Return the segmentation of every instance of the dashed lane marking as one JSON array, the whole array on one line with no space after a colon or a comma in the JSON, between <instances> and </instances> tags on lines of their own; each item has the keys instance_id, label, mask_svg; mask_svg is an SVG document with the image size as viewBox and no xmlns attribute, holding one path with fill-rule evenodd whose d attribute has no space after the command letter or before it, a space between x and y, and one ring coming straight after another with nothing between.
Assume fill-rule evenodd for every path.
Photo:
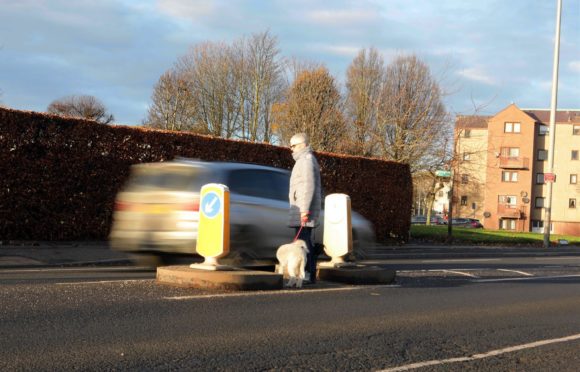
<instances>
[{"instance_id":1,"label":"dashed lane marking","mask_svg":"<svg viewBox=\"0 0 580 372\"><path fill-rule=\"evenodd\" d=\"M449 273L466 276L472 278L479 278L479 277L473 274L467 273L462 271L450 270L428 270L431 272L442 272Z\"/></svg>"},{"instance_id":2,"label":"dashed lane marking","mask_svg":"<svg viewBox=\"0 0 580 372\"><path fill-rule=\"evenodd\" d=\"M516 270L502 269L496 269L499 271L508 272L512 272L520 274L526 276L533 276L533 274L521 271Z\"/></svg>"},{"instance_id":3,"label":"dashed lane marking","mask_svg":"<svg viewBox=\"0 0 580 372\"><path fill-rule=\"evenodd\" d=\"M447 263L466 262L487 262L500 261L503 259L495 258L491 258L489 259L439 259L425 260L421 260L422 263Z\"/></svg>"},{"instance_id":4,"label":"dashed lane marking","mask_svg":"<svg viewBox=\"0 0 580 372\"><path fill-rule=\"evenodd\" d=\"M508 353L542 346L552 344L572 341L580 339L580 334L577 334L560 338L543 340L494 350L484 353L461 357L421 362L390 368L379 371L380 372L393 372L404 371L426 367L431 366L454 363L461 362L467 362L492 357Z\"/></svg>"},{"instance_id":5,"label":"dashed lane marking","mask_svg":"<svg viewBox=\"0 0 580 372\"><path fill-rule=\"evenodd\" d=\"M329 292L363 290L385 288L399 288L401 285L377 285L375 286L367 286L347 287L331 288L309 289L292 289L269 291L250 292L232 293L213 294L185 296L164 297L165 300L190 300L214 298L244 297L270 295L303 295L312 293Z\"/></svg>"},{"instance_id":6,"label":"dashed lane marking","mask_svg":"<svg viewBox=\"0 0 580 372\"><path fill-rule=\"evenodd\" d=\"M575 274L573 275L567 275L547 276L543 276L523 277L509 278L487 279L481 279L475 280L472 282L479 283L499 282L516 281L536 280L557 279L562 279L569 278L580 277L580 274Z\"/></svg>"}]
</instances>

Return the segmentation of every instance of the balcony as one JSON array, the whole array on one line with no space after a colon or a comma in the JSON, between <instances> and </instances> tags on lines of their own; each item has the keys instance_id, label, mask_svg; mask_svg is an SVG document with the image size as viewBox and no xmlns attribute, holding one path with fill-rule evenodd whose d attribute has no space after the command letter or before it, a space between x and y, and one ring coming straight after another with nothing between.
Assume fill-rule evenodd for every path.
<instances>
[{"instance_id":1,"label":"balcony","mask_svg":"<svg viewBox=\"0 0 580 372\"><path fill-rule=\"evenodd\" d=\"M497 213L499 218L512 218L519 219L523 218L524 212L524 208L522 205L508 204L498 204Z\"/></svg>"},{"instance_id":2,"label":"balcony","mask_svg":"<svg viewBox=\"0 0 580 372\"><path fill-rule=\"evenodd\" d=\"M505 169L529 169L529 158L527 157L516 157L504 156L500 156L499 159L499 167Z\"/></svg>"}]
</instances>

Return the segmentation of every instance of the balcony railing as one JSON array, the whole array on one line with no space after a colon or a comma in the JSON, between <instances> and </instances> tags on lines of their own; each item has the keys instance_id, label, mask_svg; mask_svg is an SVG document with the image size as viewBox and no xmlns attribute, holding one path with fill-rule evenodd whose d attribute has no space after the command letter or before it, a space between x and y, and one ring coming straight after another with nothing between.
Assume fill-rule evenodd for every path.
<instances>
[{"instance_id":1,"label":"balcony railing","mask_svg":"<svg viewBox=\"0 0 580 372\"><path fill-rule=\"evenodd\" d=\"M523 218L524 211L524 207L522 205L506 204L498 204L497 212L498 216L498 217L509 218L514 218L519 219Z\"/></svg>"},{"instance_id":2,"label":"balcony railing","mask_svg":"<svg viewBox=\"0 0 580 372\"><path fill-rule=\"evenodd\" d=\"M503 156L503 155L499 157L500 161L500 168L509 169L529 169L529 158L527 157L517 157Z\"/></svg>"}]
</instances>

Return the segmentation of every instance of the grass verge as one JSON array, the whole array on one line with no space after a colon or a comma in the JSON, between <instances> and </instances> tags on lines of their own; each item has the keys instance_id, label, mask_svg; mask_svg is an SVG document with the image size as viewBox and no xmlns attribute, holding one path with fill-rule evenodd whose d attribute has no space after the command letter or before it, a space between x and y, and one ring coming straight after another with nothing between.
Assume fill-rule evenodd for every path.
<instances>
[{"instance_id":1,"label":"grass verge","mask_svg":"<svg viewBox=\"0 0 580 372\"><path fill-rule=\"evenodd\" d=\"M501 230L471 229L467 228L453 227L452 232L453 241L458 243L499 245L503 244L516 245L532 245L541 246L543 243L543 234L526 232L512 232ZM448 232L447 226L436 225L432 226L422 225L412 225L410 232L412 239L444 243L446 241ZM569 244L580 245L580 236L552 235L551 233L550 238L551 244L558 244L558 240L567 240Z\"/></svg>"}]
</instances>

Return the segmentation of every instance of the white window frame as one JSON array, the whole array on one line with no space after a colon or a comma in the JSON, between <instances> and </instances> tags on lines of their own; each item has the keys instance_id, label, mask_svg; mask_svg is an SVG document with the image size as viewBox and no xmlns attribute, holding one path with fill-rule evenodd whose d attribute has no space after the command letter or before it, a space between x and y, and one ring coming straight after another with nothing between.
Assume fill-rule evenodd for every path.
<instances>
[{"instance_id":1,"label":"white window frame","mask_svg":"<svg viewBox=\"0 0 580 372\"><path fill-rule=\"evenodd\" d=\"M517 224L516 226L516 221L513 219L501 219L500 222L500 229L503 230L516 230Z\"/></svg>"},{"instance_id":2,"label":"white window frame","mask_svg":"<svg viewBox=\"0 0 580 372\"><path fill-rule=\"evenodd\" d=\"M577 184L578 180L578 178L577 174L570 174L570 184Z\"/></svg>"},{"instance_id":3,"label":"white window frame","mask_svg":"<svg viewBox=\"0 0 580 372\"><path fill-rule=\"evenodd\" d=\"M499 195L498 198L499 203L502 204L506 204L514 206L518 205L517 204L517 197L514 195Z\"/></svg>"},{"instance_id":4,"label":"white window frame","mask_svg":"<svg viewBox=\"0 0 580 372\"><path fill-rule=\"evenodd\" d=\"M540 124L539 129L539 135L542 136L549 135L549 126L542 124Z\"/></svg>"},{"instance_id":5,"label":"white window frame","mask_svg":"<svg viewBox=\"0 0 580 372\"><path fill-rule=\"evenodd\" d=\"M518 172L516 171L502 171L502 182L518 182Z\"/></svg>"}]
</instances>

